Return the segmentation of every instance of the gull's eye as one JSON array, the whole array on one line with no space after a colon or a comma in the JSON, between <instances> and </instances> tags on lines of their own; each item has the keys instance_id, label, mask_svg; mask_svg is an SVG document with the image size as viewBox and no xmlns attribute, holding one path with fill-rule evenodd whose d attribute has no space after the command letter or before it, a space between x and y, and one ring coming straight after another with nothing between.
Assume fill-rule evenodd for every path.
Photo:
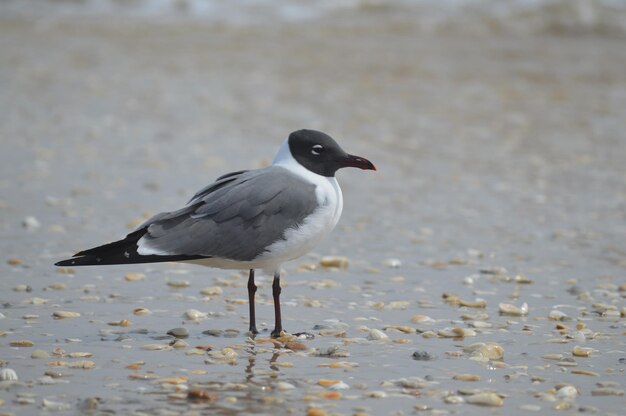
<instances>
[{"instance_id":1,"label":"gull's eye","mask_svg":"<svg viewBox=\"0 0 626 416\"><path fill-rule=\"evenodd\" d=\"M312 147L311 153L314 155L319 155L324 152L324 147L318 144Z\"/></svg>"}]
</instances>

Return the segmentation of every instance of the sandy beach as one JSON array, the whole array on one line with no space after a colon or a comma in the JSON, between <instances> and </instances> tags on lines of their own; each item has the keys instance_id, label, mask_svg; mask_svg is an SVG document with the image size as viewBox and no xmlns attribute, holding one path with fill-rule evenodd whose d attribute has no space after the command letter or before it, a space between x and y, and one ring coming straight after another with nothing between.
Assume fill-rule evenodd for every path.
<instances>
[{"instance_id":1,"label":"sandy beach","mask_svg":"<svg viewBox=\"0 0 626 416\"><path fill-rule=\"evenodd\" d=\"M624 35L613 30L539 30L524 34L492 27L486 32L461 27L430 30L393 10L366 7L319 18L249 22L97 16L0 15L0 253L0 415L53 414L269 414L350 415L543 414L556 411L617 416L626 404L626 112L626 52ZM289 333L311 332L316 338L268 340L273 320L270 277L259 276L257 315L262 332L253 340L247 333L246 273L180 264L157 264L67 269L52 264L82 249L121 238L152 213L179 208L198 190L225 172L268 165L285 136L301 127L329 132L345 149L374 161L378 172L339 171L345 201L343 217L333 235L308 256L285 265L283 296L284 326ZM338 255L349 262L347 269L322 267L321 258Z\"/></svg>"}]
</instances>

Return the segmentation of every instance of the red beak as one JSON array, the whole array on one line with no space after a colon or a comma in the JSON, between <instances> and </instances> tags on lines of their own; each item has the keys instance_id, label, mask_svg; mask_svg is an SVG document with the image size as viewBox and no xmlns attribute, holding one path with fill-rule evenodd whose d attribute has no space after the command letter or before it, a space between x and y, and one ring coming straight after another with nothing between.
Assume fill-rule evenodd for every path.
<instances>
[{"instance_id":1,"label":"red beak","mask_svg":"<svg viewBox=\"0 0 626 416\"><path fill-rule=\"evenodd\" d=\"M341 159L339 163L343 167L354 167L366 170L377 170L373 163L366 159L358 156L347 154L346 157Z\"/></svg>"}]
</instances>

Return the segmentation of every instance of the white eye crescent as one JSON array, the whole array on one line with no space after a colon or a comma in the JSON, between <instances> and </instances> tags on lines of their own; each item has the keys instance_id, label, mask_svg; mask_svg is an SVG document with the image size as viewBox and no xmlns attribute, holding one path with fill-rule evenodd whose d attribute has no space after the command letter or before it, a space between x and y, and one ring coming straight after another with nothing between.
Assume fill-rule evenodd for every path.
<instances>
[{"instance_id":1,"label":"white eye crescent","mask_svg":"<svg viewBox=\"0 0 626 416\"><path fill-rule=\"evenodd\" d=\"M312 147L311 153L314 155L320 155L324 150L323 146L322 146L318 144Z\"/></svg>"}]
</instances>

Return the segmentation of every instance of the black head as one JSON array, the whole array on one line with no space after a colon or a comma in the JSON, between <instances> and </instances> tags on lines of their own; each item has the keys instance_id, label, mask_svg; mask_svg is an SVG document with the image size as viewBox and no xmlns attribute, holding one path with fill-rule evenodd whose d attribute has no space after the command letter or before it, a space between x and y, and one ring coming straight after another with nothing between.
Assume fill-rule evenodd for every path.
<instances>
[{"instance_id":1,"label":"black head","mask_svg":"<svg viewBox=\"0 0 626 416\"><path fill-rule=\"evenodd\" d=\"M376 170L373 164L366 159L348 154L328 135L319 131L302 129L291 133L288 139L289 149L292 155L300 165L317 174L328 177L333 177L338 169L345 167L357 167L363 169Z\"/></svg>"}]
</instances>

